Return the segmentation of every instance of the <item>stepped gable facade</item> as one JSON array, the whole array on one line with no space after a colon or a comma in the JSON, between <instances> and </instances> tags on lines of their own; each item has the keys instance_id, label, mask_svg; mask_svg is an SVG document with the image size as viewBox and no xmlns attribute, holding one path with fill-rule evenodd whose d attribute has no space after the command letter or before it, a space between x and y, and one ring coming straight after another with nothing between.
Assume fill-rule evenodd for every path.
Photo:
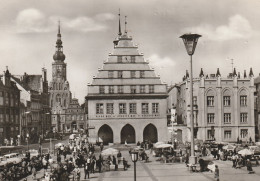
<instances>
[{"instance_id":1,"label":"stepped gable facade","mask_svg":"<svg viewBox=\"0 0 260 181\"><path fill-rule=\"evenodd\" d=\"M114 41L114 48L113 53L109 53L108 60L103 64L103 68L98 70L97 76L93 78L93 82L88 85L88 93L86 97L86 102L88 109L88 113L89 133L90 137L100 138L105 144L110 143L135 143L139 141L150 141L154 142L167 140L167 117L166 113L167 105L167 90L166 85L161 82L160 77L156 76L154 70L150 68L148 61L145 61L143 54L138 52L138 47L134 45L132 37L128 35L126 30L122 35L121 31L120 22L119 20L119 30L118 35Z\"/></svg>"}]
</instances>

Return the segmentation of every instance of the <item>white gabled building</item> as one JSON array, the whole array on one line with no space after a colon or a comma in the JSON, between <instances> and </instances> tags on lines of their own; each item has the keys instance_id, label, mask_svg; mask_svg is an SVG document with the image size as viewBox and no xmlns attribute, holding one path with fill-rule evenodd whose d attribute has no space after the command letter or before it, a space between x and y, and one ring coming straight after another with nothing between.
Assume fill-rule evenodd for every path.
<instances>
[{"instance_id":1,"label":"white gabled building","mask_svg":"<svg viewBox=\"0 0 260 181\"><path fill-rule=\"evenodd\" d=\"M114 49L113 53L109 54L108 60L104 63L103 68L98 70L97 76L93 78L92 84L88 85L88 94L86 97L86 102L88 109L88 114L89 128L95 128L89 130L89 136L103 139L104 143L123 143L127 140L127 143L135 143L139 141L149 140L153 142L162 141L167 141L167 99L167 86L161 82L160 77L156 76L154 70L150 68L149 63L145 61L142 53L139 53L138 48L132 41L132 37L128 35L126 31L122 34L119 19L119 32L114 44Z\"/></svg>"}]
</instances>

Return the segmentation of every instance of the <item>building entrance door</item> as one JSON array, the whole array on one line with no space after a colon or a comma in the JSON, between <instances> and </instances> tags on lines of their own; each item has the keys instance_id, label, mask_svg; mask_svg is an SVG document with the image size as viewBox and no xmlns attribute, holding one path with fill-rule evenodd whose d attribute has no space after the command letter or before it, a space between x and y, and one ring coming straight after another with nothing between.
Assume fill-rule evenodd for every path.
<instances>
[{"instance_id":1,"label":"building entrance door","mask_svg":"<svg viewBox=\"0 0 260 181\"><path fill-rule=\"evenodd\" d=\"M158 140L157 129L153 124L149 124L144 128L143 135L143 141L151 141L152 143L156 143Z\"/></svg>"},{"instance_id":2,"label":"building entrance door","mask_svg":"<svg viewBox=\"0 0 260 181\"><path fill-rule=\"evenodd\" d=\"M124 144L125 142L128 143L133 143L137 142L135 140L135 129L129 124L128 124L124 126L121 131L121 143Z\"/></svg>"},{"instance_id":3,"label":"building entrance door","mask_svg":"<svg viewBox=\"0 0 260 181\"><path fill-rule=\"evenodd\" d=\"M101 126L98 132L98 137L102 139L104 145L108 145L108 143L113 143L113 132L110 126L109 126L105 124L106 125Z\"/></svg>"}]
</instances>

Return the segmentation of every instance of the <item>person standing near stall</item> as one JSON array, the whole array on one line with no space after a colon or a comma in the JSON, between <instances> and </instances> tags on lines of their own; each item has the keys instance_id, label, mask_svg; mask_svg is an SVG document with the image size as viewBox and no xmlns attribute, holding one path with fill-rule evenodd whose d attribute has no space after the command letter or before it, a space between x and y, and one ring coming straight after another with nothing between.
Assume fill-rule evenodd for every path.
<instances>
[{"instance_id":1,"label":"person standing near stall","mask_svg":"<svg viewBox=\"0 0 260 181\"><path fill-rule=\"evenodd\" d=\"M216 181L219 181L219 170L218 165L215 165L215 176L214 177Z\"/></svg>"}]
</instances>

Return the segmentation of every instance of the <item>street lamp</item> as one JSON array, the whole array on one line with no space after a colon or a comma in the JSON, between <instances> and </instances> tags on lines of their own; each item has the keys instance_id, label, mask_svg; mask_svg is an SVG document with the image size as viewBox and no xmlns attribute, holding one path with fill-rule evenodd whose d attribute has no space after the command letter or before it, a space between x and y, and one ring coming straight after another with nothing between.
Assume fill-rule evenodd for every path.
<instances>
[{"instance_id":1,"label":"street lamp","mask_svg":"<svg viewBox=\"0 0 260 181\"><path fill-rule=\"evenodd\" d=\"M134 181L136 181L136 163L138 159L138 152L134 151L132 151L131 154L131 159L134 163Z\"/></svg>"},{"instance_id":2,"label":"street lamp","mask_svg":"<svg viewBox=\"0 0 260 181\"><path fill-rule=\"evenodd\" d=\"M198 39L202 36L198 34L185 34L179 37L182 38L183 41L188 54L189 56L190 54L190 114L191 112L190 120L191 138L191 155L189 160L190 164L194 164L197 162L194 151L194 124L193 107L193 80L192 63L192 55L194 54Z\"/></svg>"}]
</instances>

